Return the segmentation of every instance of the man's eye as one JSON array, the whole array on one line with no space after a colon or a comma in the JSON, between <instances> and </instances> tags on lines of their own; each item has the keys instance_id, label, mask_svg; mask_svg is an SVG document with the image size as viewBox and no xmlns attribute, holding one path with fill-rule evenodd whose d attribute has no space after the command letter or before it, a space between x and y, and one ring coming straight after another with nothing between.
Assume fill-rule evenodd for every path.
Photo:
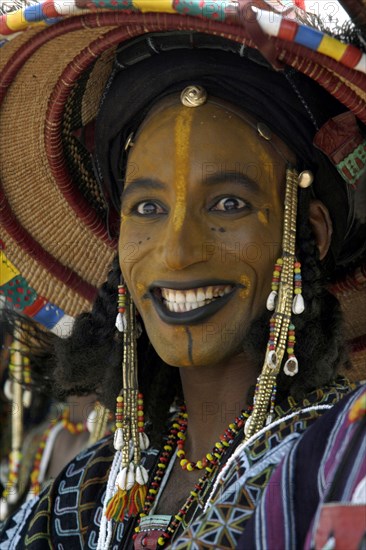
<instances>
[{"instance_id":1,"label":"man's eye","mask_svg":"<svg viewBox=\"0 0 366 550\"><path fill-rule=\"evenodd\" d=\"M164 211L162 207L157 203L153 201L144 201L135 206L135 210L137 214L146 216L159 214L164 213Z\"/></svg>"},{"instance_id":2,"label":"man's eye","mask_svg":"<svg viewBox=\"0 0 366 550\"><path fill-rule=\"evenodd\" d=\"M234 197L225 197L221 199L212 207L212 210L222 211L226 211L239 210L249 206L246 202L241 199Z\"/></svg>"}]
</instances>

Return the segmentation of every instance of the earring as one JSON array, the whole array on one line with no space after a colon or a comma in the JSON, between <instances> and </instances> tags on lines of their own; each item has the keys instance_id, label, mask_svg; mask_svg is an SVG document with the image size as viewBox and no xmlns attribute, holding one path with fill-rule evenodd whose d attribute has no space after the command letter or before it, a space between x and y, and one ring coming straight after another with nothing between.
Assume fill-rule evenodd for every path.
<instances>
[{"instance_id":1,"label":"earring","mask_svg":"<svg viewBox=\"0 0 366 550\"><path fill-rule=\"evenodd\" d=\"M141 463L141 450L146 450L149 445L149 440L144 430L143 396L138 390L136 341L137 337L136 310L127 289L123 286L124 292L119 292L118 313L124 315L126 321L123 336L123 359L122 368L123 388L116 400L116 429L114 439L115 450L121 452L122 458L118 473L116 477L116 492L108 501L105 512L107 520L122 521L127 510L130 515L134 515L143 507L147 491L148 473ZM121 305L120 296L123 296L123 305ZM124 309L123 313L120 309Z\"/></svg>"},{"instance_id":2,"label":"earring","mask_svg":"<svg viewBox=\"0 0 366 550\"><path fill-rule=\"evenodd\" d=\"M115 325L119 332L125 332L127 327L126 312L126 288L121 275L121 281L118 287L118 298L117 315Z\"/></svg>"},{"instance_id":3,"label":"earring","mask_svg":"<svg viewBox=\"0 0 366 550\"><path fill-rule=\"evenodd\" d=\"M247 440L266 424L266 419L270 419L274 407L276 380L281 367L285 352L287 349L288 357L284 367L284 372L289 376L294 376L298 371L298 362L294 354L295 336L295 325L290 322L292 313L299 314L304 311L304 303L301 290L301 265L295 257L296 222L297 214L297 193L298 187L308 187L312 181L312 174L308 171L298 174L295 169L287 168L286 173L286 185L282 247L282 256L276 262L273 274L271 292L267 300L267 309L274 312L270 320L269 338L263 367L257 382L254 399L253 411L245 426L245 435Z\"/></svg>"}]
</instances>

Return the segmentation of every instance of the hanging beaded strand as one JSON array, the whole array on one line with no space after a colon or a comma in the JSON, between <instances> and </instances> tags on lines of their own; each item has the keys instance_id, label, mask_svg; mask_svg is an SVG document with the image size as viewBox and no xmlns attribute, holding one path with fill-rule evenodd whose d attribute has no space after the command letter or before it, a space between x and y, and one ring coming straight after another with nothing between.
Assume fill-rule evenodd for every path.
<instances>
[{"instance_id":1,"label":"hanging beaded strand","mask_svg":"<svg viewBox=\"0 0 366 550\"><path fill-rule=\"evenodd\" d=\"M123 396L119 395L116 399L115 425L114 442L114 446L115 450L119 451L123 449L124 444L123 435Z\"/></svg>"},{"instance_id":2,"label":"hanging beaded strand","mask_svg":"<svg viewBox=\"0 0 366 550\"><path fill-rule=\"evenodd\" d=\"M267 301L266 306L269 311L274 311L277 302L279 285L283 262L282 258L278 258L275 265L272 278L272 288L271 292L268 297Z\"/></svg>"},{"instance_id":3,"label":"hanging beaded strand","mask_svg":"<svg viewBox=\"0 0 366 550\"><path fill-rule=\"evenodd\" d=\"M126 287L121 277L121 281L118 287L118 296L117 315L115 325L119 332L125 332L127 327L126 306Z\"/></svg>"},{"instance_id":4,"label":"hanging beaded strand","mask_svg":"<svg viewBox=\"0 0 366 550\"><path fill-rule=\"evenodd\" d=\"M15 351L15 347L21 352L22 369L14 378L14 369L15 369L12 359L9 363L9 376L6 380L4 386L4 394L9 401L13 401L13 381L15 377L15 383L20 382L22 386L22 397L23 407L28 408L30 407L32 398L31 387L32 382L29 362L29 358L25 355L26 351L19 341L16 345L14 341L10 348L10 357L12 357Z\"/></svg>"},{"instance_id":5,"label":"hanging beaded strand","mask_svg":"<svg viewBox=\"0 0 366 550\"><path fill-rule=\"evenodd\" d=\"M29 358L27 356L23 355L23 383L25 387L24 386L23 393L23 403L24 407L29 408L32 400L31 383L32 385L30 366Z\"/></svg>"},{"instance_id":6,"label":"hanging beaded strand","mask_svg":"<svg viewBox=\"0 0 366 550\"><path fill-rule=\"evenodd\" d=\"M8 505L16 503L19 497L18 479L20 463L22 458L23 425L24 394L22 385L23 381L23 360L21 346L17 329L14 333L14 341L11 347L9 370L12 376L11 385L11 394L13 413L11 416L11 451L9 455L9 468L8 479L1 497L0 517L1 521L7 517L9 509Z\"/></svg>"},{"instance_id":7,"label":"hanging beaded strand","mask_svg":"<svg viewBox=\"0 0 366 550\"><path fill-rule=\"evenodd\" d=\"M122 393L117 397L115 446L116 450L121 450L122 454L121 467L116 480L116 492L107 504L106 511L107 520L123 521L126 511L129 515L133 515L143 508L147 491L148 473L141 463L141 448L146 449L150 443L143 429L143 398L138 389L136 342L136 312L131 298L126 290L118 294L124 296L123 304L124 304L126 322L123 336Z\"/></svg>"},{"instance_id":8,"label":"hanging beaded strand","mask_svg":"<svg viewBox=\"0 0 366 550\"><path fill-rule=\"evenodd\" d=\"M295 258L293 271L294 285L294 296L292 306L292 311L295 316L303 313L305 309L304 300L302 294L302 286L301 263ZM288 358L284 366L284 373L288 376L295 376L299 370L298 361L295 355L294 350L296 341L295 326L292 322L289 327L288 335L287 350ZM313 174L309 171L303 171L298 178L298 183L299 187L304 189L309 187L313 181Z\"/></svg>"},{"instance_id":9,"label":"hanging beaded strand","mask_svg":"<svg viewBox=\"0 0 366 550\"><path fill-rule=\"evenodd\" d=\"M305 306L302 294L302 283L301 268L301 264L299 261L295 261L294 266L294 297L292 306L292 310L294 314L301 314L305 310Z\"/></svg>"},{"instance_id":10,"label":"hanging beaded strand","mask_svg":"<svg viewBox=\"0 0 366 550\"><path fill-rule=\"evenodd\" d=\"M144 404L143 394L138 392L137 407L137 416L138 416L137 420L139 444L141 450L147 450L150 444L149 438L145 432Z\"/></svg>"},{"instance_id":11,"label":"hanging beaded strand","mask_svg":"<svg viewBox=\"0 0 366 550\"><path fill-rule=\"evenodd\" d=\"M286 349L289 355L284 367L285 375L294 376L298 371L298 363L294 354L295 336L295 325L291 323L291 314L301 314L304 310L301 281L301 264L297 260L295 255L296 235L297 201L298 187L305 189L311 185L313 180L313 173L307 170L302 172L298 175L295 169L289 168L286 171L286 187L282 247L282 262L277 260L273 276L272 289L267 301L267 307L271 310L274 305L274 313L270 321L270 332L264 364L258 380L257 388L255 392L253 413L245 428L246 439L248 439L265 425L266 419L270 420L274 406L274 395L277 376L280 370Z\"/></svg>"},{"instance_id":12,"label":"hanging beaded strand","mask_svg":"<svg viewBox=\"0 0 366 550\"><path fill-rule=\"evenodd\" d=\"M275 271L279 272L278 291L274 313L270 322L270 336L266 352L264 364L259 378L254 400L253 412L245 427L245 435L247 440L264 426L266 422L277 376L280 370L286 347L288 330L291 319L291 312L293 296L293 269L295 258L295 244L296 230L298 174L294 168L286 168L286 190L284 208L284 224L282 242L282 263L277 262Z\"/></svg>"},{"instance_id":13,"label":"hanging beaded strand","mask_svg":"<svg viewBox=\"0 0 366 550\"><path fill-rule=\"evenodd\" d=\"M284 373L288 376L294 376L298 371L298 362L296 357L294 353L294 349L296 341L295 332L295 326L291 323L289 326L287 346L287 350L288 358L284 366Z\"/></svg>"}]
</instances>

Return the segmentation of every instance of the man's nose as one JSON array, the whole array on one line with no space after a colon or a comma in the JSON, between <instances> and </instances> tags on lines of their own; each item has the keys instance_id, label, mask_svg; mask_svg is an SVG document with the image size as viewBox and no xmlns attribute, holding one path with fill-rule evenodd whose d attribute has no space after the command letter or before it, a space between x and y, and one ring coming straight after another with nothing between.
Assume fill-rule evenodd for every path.
<instances>
[{"instance_id":1,"label":"man's nose","mask_svg":"<svg viewBox=\"0 0 366 550\"><path fill-rule=\"evenodd\" d=\"M187 217L178 229L171 219L166 229L164 243L161 252L162 260L168 269L173 271L182 270L192 265L205 261L204 254L204 245L205 237L200 217L192 216Z\"/></svg>"}]
</instances>

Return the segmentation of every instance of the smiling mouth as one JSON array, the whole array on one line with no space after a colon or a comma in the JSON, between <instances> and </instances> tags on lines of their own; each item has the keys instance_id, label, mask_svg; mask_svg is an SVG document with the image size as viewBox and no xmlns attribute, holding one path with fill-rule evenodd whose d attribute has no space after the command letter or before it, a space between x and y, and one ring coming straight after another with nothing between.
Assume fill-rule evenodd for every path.
<instances>
[{"instance_id":1,"label":"smiling mouth","mask_svg":"<svg viewBox=\"0 0 366 550\"><path fill-rule=\"evenodd\" d=\"M178 324L187 323L194 324L199 322L215 313L228 302L239 285L224 283L204 286L199 286L188 288L170 288L164 285L161 286L155 285L151 287L149 292L158 314L163 321L172 324Z\"/></svg>"},{"instance_id":2,"label":"smiling mouth","mask_svg":"<svg viewBox=\"0 0 366 550\"><path fill-rule=\"evenodd\" d=\"M162 300L164 305L169 311L180 312L186 312L203 307L223 296L230 293L233 289L233 285L225 285L221 286L213 286L201 287L196 289L182 290L176 290L164 288L161 289Z\"/></svg>"}]
</instances>

